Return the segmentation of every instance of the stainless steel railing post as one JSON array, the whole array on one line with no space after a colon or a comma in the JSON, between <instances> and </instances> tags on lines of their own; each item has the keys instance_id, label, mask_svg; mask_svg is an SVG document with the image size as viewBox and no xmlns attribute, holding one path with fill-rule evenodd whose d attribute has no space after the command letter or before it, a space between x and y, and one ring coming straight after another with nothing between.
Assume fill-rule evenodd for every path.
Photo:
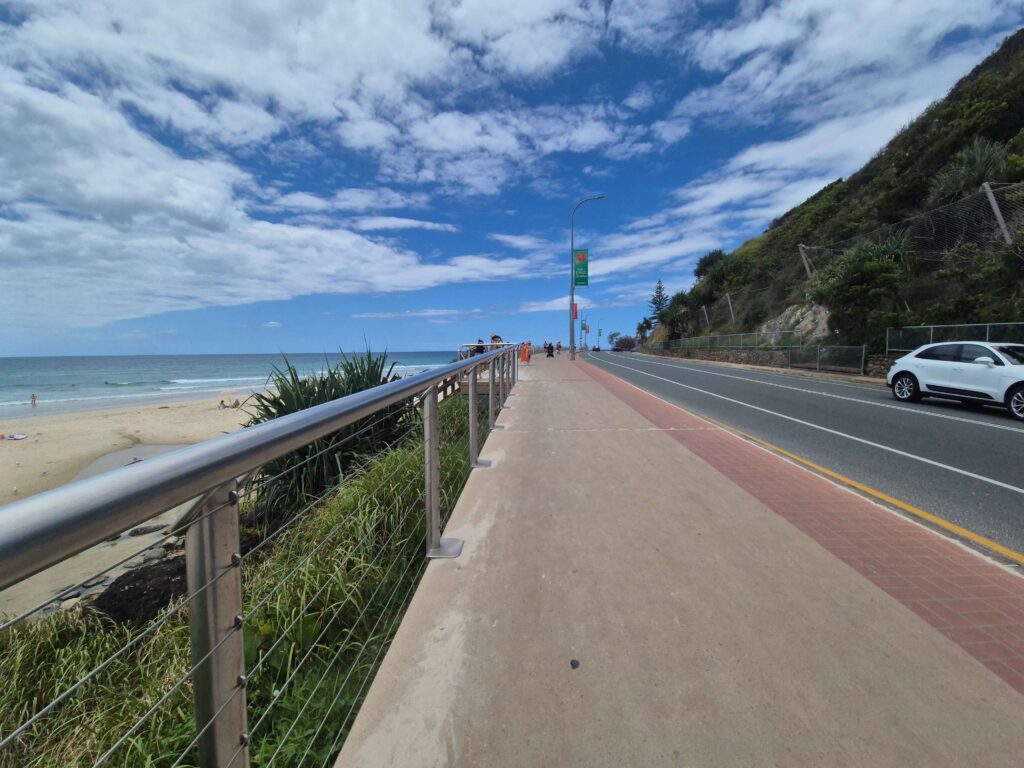
<instances>
[{"instance_id":1,"label":"stainless steel railing post","mask_svg":"<svg viewBox=\"0 0 1024 768\"><path fill-rule=\"evenodd\" d=\"M493 358L489 364L488 408L488 412L489 428L493 430L495 426L495 387L496 383L495 376L495 369L496 363Z\"/></svg>"},{"instance_id":2,"label":"stainless steel railing post","mask_svg":"<svg viewBox=\"0 0 1024 768\"><path fill-rule=\"evenodd\" d=\"M476 466L478 461L479 452L478 437L478 415L477 392L477 370L475 367L470 369L468 378L469 424L469 457L471 466Z\"/></svg>"},{"instance_id":3,"label":"stainless steel railing post","mask_svg":"<svg viewBox=\"0 0 1024 768\"><path fill-rule=\"evenodd\" d=\"M498 406L499 410L505 408L505 361L508 356L507 354L500 354L498 357Z\"/></svg>"},{"instance_id":4,"label":"stainless steel railing post","mask_svg":"<svg viewBox=\"0 0 1024 768\"><path fill-rule=\"evenodd\" d=\"M200 768L224 768L229 764L243 768L249 765L247 741L244 647L242 628L242 592L237 483L233 481L216 489L206 497L196 521L188 528L185 538L187 586L192 597L189 603L190 640L192 665L196 667L193 678L196 730L202 734L197 742Z\"/></svg>"},{"instance_id":5,"label":"stainless steel railing post","mask_svg":"<svg viewBox=\"0 0 1024 768\"><path fill-rule=\"evenodd\" d=\"M440 523L440 439L437 386L433 385L423 395L424 411L425 497L426 556L431 559L459 557L463 547L462 540L441 538Z\"/></svg>"}]
</instances>

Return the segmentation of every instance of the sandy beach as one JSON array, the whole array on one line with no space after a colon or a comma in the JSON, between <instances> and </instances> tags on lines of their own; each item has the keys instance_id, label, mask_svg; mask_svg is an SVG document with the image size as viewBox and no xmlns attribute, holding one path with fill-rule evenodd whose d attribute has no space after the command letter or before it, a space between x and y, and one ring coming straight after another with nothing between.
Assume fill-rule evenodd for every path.
<instances>
[{"instance_id":1,"label":"sandy beach","mask_svg":"<svg viewBox=\"0 0 1024 768\"><path fill-rule=\"evenodd\" d=\"M0 431L28 435L23 441L0 440L0 525L3 518L3 504L51 489L80 477L96 474L188 444L200 442L240 428L248 416L240 409L218 409L216 399L138 406L121 409L61 414L2 421ZM34 606L134 553L139 553L161 540L170 524L180 517L184 508L178 507L152 519L149 524L111 541L103 542L0 593L0 616L13 616ZM117 567L93 584L92 595L137 563Z\"/></svg>"},{"instance_id":2,"label":"sandy beach","mask_svg":"<svg viewBox=\"0 0 1024 768\"><path fill-rule=\"evenodd\" d=\"M189 445L238 429L247 418L243 411L233 409L219 410L216 398L158 405L140 405L121 409L11 418L0 421L0 430L6 434L19 433L27 435L26 439L18 441L0 440L0 505L56 487L72 480L84 469L105 455L141 444L154 445Z\"/></svg>"}]
</instances>

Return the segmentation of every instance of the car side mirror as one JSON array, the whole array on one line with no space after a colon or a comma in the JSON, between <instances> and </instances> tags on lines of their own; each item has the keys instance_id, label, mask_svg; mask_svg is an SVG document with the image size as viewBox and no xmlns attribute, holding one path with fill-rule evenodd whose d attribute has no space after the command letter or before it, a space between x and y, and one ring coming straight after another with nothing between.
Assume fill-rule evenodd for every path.
<instances>
[{"instance_id":1,"label":"car side mirror","mask_svg":"<svg viewBox=\"0 0 1024 768\"><path fill-rule=\"evenodd\" d=\"M975 358L974 363L987 365L990 366L994 366L995 364L994 359L988 356L983 356L981 357Z\"/></svg>"}]
</instances>

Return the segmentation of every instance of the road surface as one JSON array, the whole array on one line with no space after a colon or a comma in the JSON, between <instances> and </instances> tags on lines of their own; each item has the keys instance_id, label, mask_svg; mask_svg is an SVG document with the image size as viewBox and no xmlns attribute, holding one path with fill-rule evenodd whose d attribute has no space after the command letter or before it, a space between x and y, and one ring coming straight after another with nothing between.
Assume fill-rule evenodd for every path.
<instances>
[{"instance_id":1,"label":"road surface","mask_svg":"<svg viewBox=\"0 0 1024 768\"><path fill-rule=\"evenodd\" d=\"M856 383L653 356L602 352L588 354L586 359L621 378L668 401L732 427L1024 554L1024 425L1012 420L1004 411L935 400L912 404L897 404L888 389L870 382Z\"/></svg>"}]
</instances>

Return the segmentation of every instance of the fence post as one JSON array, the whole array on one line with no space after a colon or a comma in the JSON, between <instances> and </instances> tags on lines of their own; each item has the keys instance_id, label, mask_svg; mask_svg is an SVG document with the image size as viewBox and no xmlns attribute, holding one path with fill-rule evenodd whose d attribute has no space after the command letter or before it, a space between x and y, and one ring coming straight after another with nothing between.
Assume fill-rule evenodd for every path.
<instances>
[{"instance_id":1,"label":"fence post","mask_svg":"<svg viewBox=\"0 0 1024 768\"><path fill-rule=\"evenodd\" d=\"M476 466L478 461L479 452L478 439L478 414L477 391L477 369L475 366L469 370L468 385L469 415L469 457L471 466Z\"/></svg>"},{"instance_id":2,"label":"fence post","mask_svg":"<svg viewBox=\"0 0 1024 768\"><path fill-rule=\"evenodd\" d=\"M929 343L934 343L934 326L929 326L929 330L930 338Z\"/></svg>"},{"instance_id":3,"label":"fence post","mask_svg":"<svg viewBox=\"0 0 1024 768\"><path fill-rule=\"evenodd\" d=\"M989 183L987 181L982 184L981 189L985 193L1001 231L1006 245L1012 245L1013 241Z\"/></svg>"},{"instance_id":4,"label":"fence post","mask_svg":"<svg viewBox=\"0 0 1024 768\"><path fill-rule=\"evenodd\" d=\"M860 375L865 375L866 355L866 343L862 347L862 354L860 370Z\"/></svg>"},{"instance_id":5,"label":"fence post","mask_svg":"<svg viewBox=\"0 0 1024 768\"><path fill-rule=\"evenodd\" d=\"M808 259L805 252L806 246L798 243L798 248L799 254L806 272L807 277L810 278L812 275L812 270Z\"/></svg>"},{"instance_id":6,"label":"fence post","mask_svg":"<svg viewBox=\"0 0 1024 768\"><path fill-rule=\"evenodd\" d=\"M438 394L436 385L432 385L424 394L424 439L425 461L425 505L426 557L430 559L456 558L461 554L463 546L462 540L454 539L441 539L440 531L440 445L438 406Z\"/></svg>"},{"instance_id":7,"label":"fence post","mask_svg":"<svg viewBox=\"0 0 1024 768\"><path fill-rule=\"evenodd\" d=\"M986 324L986 342L990 342L990 334L991 324Z\"/></svg>"},{"instance_id":8,"label":"fence post","mask_svg":"<svg viewBox=\"0 0 1024 768\"><path fill-rule=\"evenodd\" d=\"M498 359L498 405L499 409L504 408L505 398L506 372L505 370L506 360L506 355L502 354L499 354Z\"/></svg>"},{"instance_id":9,"label":"fence post","mask_svg":"<svg viewBox=\"0 0 1024 768\"><path fill-rule=\"evenodd\" d=\"M489 361L489 375L488 398L488 412L489 428L493 430L495 425L495 361L493 358Z\"/></svg>"},{"instance_id":10,"label":"fence post","mask_svg":"<svg viewBox=\"0 0 1024 768\"><path fill-rule=\"evenodd\" d=\"M819 343L816 347L816 370L820 371L820 358L821 346Z\"/></svg>"},{"instance_id":11,"label":"fence post","mask_svg":"<svg viewBox=\"0 0 1024 768\"><path fill-rule=\"evenodd\" d=\"M186 578L189 595L190 648L192 664L196 667L193 677L195 716L197 731L202 733L198 740L198 765L202 768L222 768L230 763L244 768L249 765L246 707L241 570L237 484L233 480L209 494L201 505L199 515L186 531Z\"/></svg>"}]
</instances>

